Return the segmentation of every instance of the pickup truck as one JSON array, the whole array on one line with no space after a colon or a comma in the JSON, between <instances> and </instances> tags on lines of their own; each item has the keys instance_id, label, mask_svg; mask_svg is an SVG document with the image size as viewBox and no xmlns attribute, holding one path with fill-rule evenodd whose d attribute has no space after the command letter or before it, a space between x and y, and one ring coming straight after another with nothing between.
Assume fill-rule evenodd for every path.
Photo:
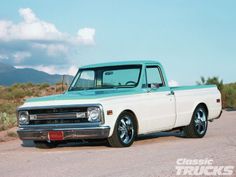
<instances>
[{"instance_id":1,"label":"pickup truck","mask_svg":"<svg viewBox=\"0 0 236 177\"><path fill-rule=\"evenodd\" d=\"M62 94L28 99L24 104L17 109L18 125L19 127L17 132L21 140L33 140L37 147L55 147L60 143L79 140L95 140L100 139L107 140L110 146L115 147L126 147L130 146L138 135L175 129L180 129L185 137L194 138L201 138L207 133L208 121L219 118L222 112L221 94L215 85L184 86L178 87L169 87L166 75L162 65L156 61L148 61L135 61L117 62L89 65L80 68L67 91Z\"/></svg>"}]
</instances>

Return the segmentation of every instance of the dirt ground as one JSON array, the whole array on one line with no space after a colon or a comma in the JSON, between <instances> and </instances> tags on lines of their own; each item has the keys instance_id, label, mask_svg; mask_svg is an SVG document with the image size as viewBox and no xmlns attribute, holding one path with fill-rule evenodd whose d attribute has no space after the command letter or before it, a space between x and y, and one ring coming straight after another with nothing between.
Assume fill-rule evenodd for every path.
<instances>
[{"instance_id":1,"label":"dirt ground","mask_svg":"<svg viewBox=\"0 0 236 177\"><path fill-rule=\"evenodd\" d=\"M0 132L0 143L3 142L5 142L17 139L18 138L17 135L16 130L18 129L15 127L7 130L1 131Z\"/></svg>"},{"instance_id":2,"label":"dirt ground","mask_svg":"<svg viewBox=\"0 0 236 177\"><path fill-rule=\"evenodd\" d=\"M90 177L108 177L112 176L123 177L150 177L165 176L169 177L176 176L176 161L179 159L213 159L213 166L234 166L233 173L231 176L236 176L236 127L236 112L231 112L224 112L221 118L209 124L208 131L205 137L201 139L188 139L180 137L177 133L158 133L140 137L130 148L112 148L108 147L102 143L81 143L64 145L54 149L37 149L32 142L25 142L24 146L18 139L0 143L0 177L49 177L51 176L62 177L66 176L69 177L75 176Z\"/></svg>"}]
</instances>

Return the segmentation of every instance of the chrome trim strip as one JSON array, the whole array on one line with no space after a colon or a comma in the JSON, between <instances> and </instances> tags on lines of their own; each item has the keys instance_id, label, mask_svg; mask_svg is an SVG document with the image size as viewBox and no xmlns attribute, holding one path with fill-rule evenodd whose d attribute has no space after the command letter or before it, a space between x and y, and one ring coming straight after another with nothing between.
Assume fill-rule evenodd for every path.
<instances>
[{"instance_id":1,"label":"chrome trim strip","mask_svg":"<svg viewBox=\"0 0 236 177\"><path fill-rule=\"evenodd\" d=\"M45 106L40 106L24 107L19 107L18 106L17 111L23 110L27 111L27 110L42 109L52 109L56 108L54 109L60 108L64 108L79 107L92 107L97 106L99 107L103 105L99 104L72 104L70 105L61 105Z\"/></svg>"},{"instance_id":2,"label":"chrome trim strip","mask_svg":"<svg viewBox=\"0 0 236 177\"><path fill-rule=\"evenodd\" d=\"M35 119L29 119L32 120L51 120L60 119L58 120L63 119L79 119L81 118L77 118L76 115L77 112L69 112L70 113L56 113L40 114L30 114L30 116L37 116L37 118ZM78 112L79 113L85 113L83 112Z\"/></svg>"},{"instance_id":3,"label":"chrome trim strip","mask_svg":"<svg viewBox=\"0 0 236 177\"><path fill-rule=\"evenodd\" d=\"M39 128L40 129L44 128L45 129L50 128L48 129L53 128L68 128L72 127L77 128L95 127L97 127L101 126L101 123L97 122L93 122L95 123L76 123L60 124L44 124L28 125L20 125L19 128L30 129L30 128L35 129Z\"/></svg>"},{"instance_id":4,"label":"chrome trim strip","mask_svg":"<svg viewBox=\"0 0 236 177\"><path fill-rule=\"evenodd\" d=\"M48 132L51 131L63 131L64 137L63 141L64 140L68 140L85 139L99 139L106 138L109 136L110 128L109 126L101 126L99 127L95 127L75 128L59 128L61 127L50 129L27 129L19 128L17 131L18 135L21 140L34 140L49 141L48 136Z\"/></svg>"}]
</instances>

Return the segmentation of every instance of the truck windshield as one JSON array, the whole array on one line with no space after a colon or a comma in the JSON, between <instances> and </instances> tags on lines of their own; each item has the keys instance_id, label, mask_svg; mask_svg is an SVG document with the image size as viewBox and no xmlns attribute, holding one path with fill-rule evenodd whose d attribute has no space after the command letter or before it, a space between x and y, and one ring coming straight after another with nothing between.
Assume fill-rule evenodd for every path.
<instances>
[{"instance_id":1,"label":"truck windshield","mask_svg":"<svg viewBox=\"0 0 236 177\"><path fill-rule=\"evenodd\" d=\"M141 65L127 65L123 66L114 66L94 68L84 69L80 69L70 87L69 86L69 91L83 90L94 89L99 89L120 88L133 88L137 86L139 82L140 75L141 69Z\"/></svg>"}]
</instances>

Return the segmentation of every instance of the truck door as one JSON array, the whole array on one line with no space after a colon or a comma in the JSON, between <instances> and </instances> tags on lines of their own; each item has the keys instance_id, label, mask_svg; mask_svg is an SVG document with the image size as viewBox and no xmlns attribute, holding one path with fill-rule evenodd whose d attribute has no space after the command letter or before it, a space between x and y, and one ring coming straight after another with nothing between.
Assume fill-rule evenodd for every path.
<instances>
[{"instance_id":1,"label":"truck door","mask_svg":"<svg viewBox=\"0 0 236 177\"><path fill-rule=\"evenodd\" d=\"M145 97L149 100L149 104L147 106L149 110L149 116L147 124L148 123L149 130L153 131L169 129L173 128L176 118L175 103L175 99L174 92L170 90L164 76L160 66L154 65L147 65L146 67L147 97Z\"/></svg>"}]
</instances>

